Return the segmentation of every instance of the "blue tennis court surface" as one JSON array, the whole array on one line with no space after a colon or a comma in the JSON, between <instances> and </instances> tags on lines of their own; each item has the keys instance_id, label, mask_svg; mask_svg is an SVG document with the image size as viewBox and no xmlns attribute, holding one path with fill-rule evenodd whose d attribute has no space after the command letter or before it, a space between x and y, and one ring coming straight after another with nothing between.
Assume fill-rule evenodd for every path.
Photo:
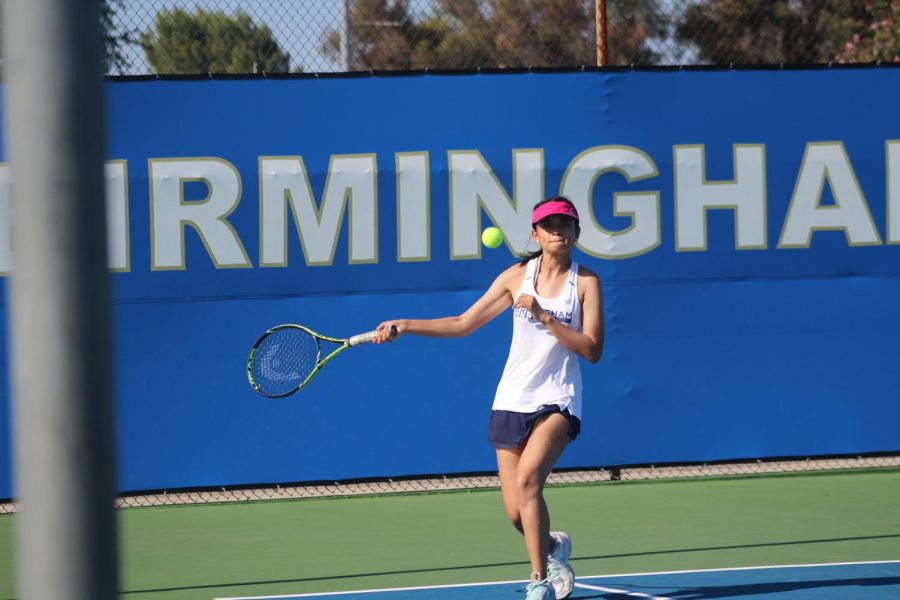
<instances>
[{"instance_id":1,"label":"blue tennis court surface","mask_svg":"<svg viewBox=\"0 0 900 600\"><path fill-rule=\"evenodd\" d=\"M665 600L699 600L732 598L775 599L836 599L847 600L900 599L900 561L761 567L733 569L614 575L593 577L578 577L571 600L612 600L634 598ZM524 597L524 581L464 585L269 596L245 596L220 600L267 600L293 598L340 600L466 600L473 598L489 600L519 600Z\"/></svg>"}]
</instances>

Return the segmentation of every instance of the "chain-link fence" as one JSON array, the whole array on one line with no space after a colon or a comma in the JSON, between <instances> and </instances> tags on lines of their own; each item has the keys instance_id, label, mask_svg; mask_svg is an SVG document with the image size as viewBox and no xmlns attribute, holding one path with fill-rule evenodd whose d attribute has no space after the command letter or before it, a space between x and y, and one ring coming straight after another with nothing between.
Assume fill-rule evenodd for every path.
<instances>
[{"instance_id":1,"label":"chain-link fence","mask_svg":"<svg viewBox=\"0 0 900 600\"><path fill-rule=\"evenodd\" d=\"M315 498L352 496L370 494L402 494L500 488L497 473L477 473L327 482L311 482L186 490L163 490L122 495L117 502L118 507L138 507ZM578 485L620 481L655 480L696 477L721 477L868 469L894 470L900 467L900 454L833 457L814 457L802 459L766 459L732 462L674 465L642 465L588 469L555 470L548 479L548 485ZM17 512L17 504L12 501L0 501L0 515Z\"/></svg>"},{"instance_id":2,"label":"chain-link fence","mask_svg":"<svg viewBox=\"0 0 900 600\"><path fill-rule=\"evenodd\" d=\"M599 62L611 66L771 64L826 64L834 62L900 62L900 0L583 0L104 0L108 73L129 75L168 74L323 72L371 70L473 69L596 66Z\"/></svg>"}]
</instances>

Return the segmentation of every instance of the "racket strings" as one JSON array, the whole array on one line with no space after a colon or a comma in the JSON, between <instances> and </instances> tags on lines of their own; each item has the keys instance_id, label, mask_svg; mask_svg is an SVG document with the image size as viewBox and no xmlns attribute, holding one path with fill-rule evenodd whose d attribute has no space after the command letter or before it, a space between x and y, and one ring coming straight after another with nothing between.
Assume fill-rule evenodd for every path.
<instances>
[{"instance_id":1,"label":"racket strings","mask_svg":"<svg viewBox=\"0 0 900 600\"><path fill-rule=\"evenodd\" d=\"M256 351L252 366L252 376L261 390L270 395L276 395L288 393L301 385L314 369L320 355L320 347L317 339L305 331L294 328L286 328L272 332L262 340Z\"/></svg>"}]
</instances>

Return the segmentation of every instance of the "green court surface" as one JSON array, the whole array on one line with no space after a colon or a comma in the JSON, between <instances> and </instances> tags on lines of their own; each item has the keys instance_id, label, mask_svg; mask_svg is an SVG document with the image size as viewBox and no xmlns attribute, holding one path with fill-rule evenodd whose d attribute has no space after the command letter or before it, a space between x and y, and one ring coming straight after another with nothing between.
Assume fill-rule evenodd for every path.
<instances>
[{"instance_id":1,"label":"green court surface","mask_svg":"<svg viewBox=\"0 0 900 600\"><path fill-rule=\"evenodd\" d=\"M178 600L305 593L527 579L529 569L521 538L506 521L498 490L129 509L119 511L123 598ZM572 564L577 576L772 565L900 560L900 469L735 478L678 480L562 486L546 490L555 528L569 531L574 543ZM0 516L0 600L14 599L13 547L16 517Z\"/></svg>"}]
</instances>

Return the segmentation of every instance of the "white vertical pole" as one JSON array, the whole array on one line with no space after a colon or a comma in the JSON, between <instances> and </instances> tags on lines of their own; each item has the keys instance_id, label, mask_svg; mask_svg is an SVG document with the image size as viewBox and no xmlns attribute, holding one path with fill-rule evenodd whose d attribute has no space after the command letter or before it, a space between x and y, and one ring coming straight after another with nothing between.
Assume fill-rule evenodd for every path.
<instances>
[{"instance_id":1,"label":"white vertical pole","mask_svg":"<svg viewBox=\"0 0 900 600\"><path fill-rule=\"evenodd\" d=\"M102 92L100 57L99 0L3 0L4 75L6 102L4 128L12 175L13 273L10 282L16 493L21 511L17 518L17 587L20 600L111 600L117 597L118 580L114 504L113 420L104 208Z\"/></svg>"},{"instance_id":2,"label":"white vertical pole","mask_svg":"<svg viewBox=\"0 0 900 600\"><path fill-rule=\"evenodd\" d=\"M340 66L342 71L346 72L350 71L351 65L350 55L351 51L351 13L350 0L340 0Z\"/></svg>"}]
</instances>

